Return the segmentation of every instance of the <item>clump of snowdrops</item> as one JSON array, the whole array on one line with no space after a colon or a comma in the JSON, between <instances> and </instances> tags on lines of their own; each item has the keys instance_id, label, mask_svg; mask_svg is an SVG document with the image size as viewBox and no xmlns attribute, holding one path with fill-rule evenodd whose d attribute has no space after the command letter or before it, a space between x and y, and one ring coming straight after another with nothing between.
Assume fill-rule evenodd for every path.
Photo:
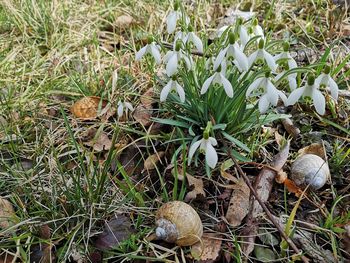
<instances>
[{"instance_id":1,"label":"clump of snowdrops","mask_svg":"<svg viewBox=\"0 0 350 263\"><path fill-rule=\"evenodd\" d=\"M296 62L289 53L290 44L286 41L278 41L270 39L264 32L257 19L249 16L238 18L234 24L219 29L215 40L209 45L205 34L200 35L206 40L203 42L190 23L190 19L179 2L175 2L174 8L167 17L167 38L172 40L171 48L158 38L153 36L148 37L148 44L140 49L136 54L137 61L145 57L149 66L155 63L160 66L165 65L164 77L158 80L162 86L160 93L160 101L165 112L170 112L171 119L157 119L157 121L177 126L182 130L183 140L189 145L188 156L188 164L195 157L198 162L198 153L203 152L205 156L206 164L211 168L215 168L218 161L219 144L217 139L224 139L249 153L249 149L242 140L243 134L248 134L267 122L275 120L281 117L274 109L278 104L288 106L294 104L302 98L307 102L313 103L315 109L318 114L323 115L326 107L325 98L322 92L326 86L330 88L332 98L336 101L338 96L338 86L331 76L331 68L327 65L323 65L323 73L316 78L314 74L317 65L310 65L299 68ZM160 55L167 50L165 56Z\"/></svg>"}]
</instances>

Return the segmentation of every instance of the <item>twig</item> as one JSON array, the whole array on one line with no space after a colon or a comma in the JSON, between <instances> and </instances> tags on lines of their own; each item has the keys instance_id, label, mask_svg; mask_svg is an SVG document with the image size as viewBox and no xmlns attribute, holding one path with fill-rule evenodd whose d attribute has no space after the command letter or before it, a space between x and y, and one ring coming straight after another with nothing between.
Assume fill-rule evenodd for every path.
<instances>
[{"instance_id":1,"label":"twig","mask_svg":"<svg viewBox=\"0 0 350 263\"><path fill-rule=\"evenodd\" d=\"M230 151L228 150L227 153L234 163L240 175L242 176L253 195L263 209L267 216L275 226L280 233L283 238L285 239L288 244L295 252L295 253L300 254L301 258L304 263L308 263L310 261L305 256L301 255L301 253L297 247L292 240L288 237L284 231L275 219L274 217L266 206L264 202L262 202L262 201L250 182L250 181L246 174L245 174L236 160L232 155ZM223 141L224 145L227 149L229 149L227 146L226 142Z\"/></svg>"}]
</instances>

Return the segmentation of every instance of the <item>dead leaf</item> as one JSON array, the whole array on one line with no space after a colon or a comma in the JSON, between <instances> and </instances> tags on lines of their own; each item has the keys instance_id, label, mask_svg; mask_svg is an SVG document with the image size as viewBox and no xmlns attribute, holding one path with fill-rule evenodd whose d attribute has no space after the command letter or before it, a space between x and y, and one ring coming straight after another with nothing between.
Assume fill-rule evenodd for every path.
<instances>
[{"instance_id":1,"label":"dead leaf","mask_svg":"<svg viewBox=\"0 0 350 263\"><path fill-rule=\"evenodd\" d=\"M163 151L153 154L146 159L144 163L144 170L148 171L156 168L157 164L160 160L163 156L164 158L165 153L166 152Z\"/></svg>"},{"instance_id":2,"label":"dead leaf","mask_svg":"<svg viewBox=\"0 0 350 263\"><path fill-rule=\"evenodd\" d=\"M131 223L129 218L123 215L114 215L116 216L109 221L105 223L105 226L103 232L99 234L95 243L96 248L103 250L105 250L113 248L119 245L120 243L129 238L133 231L131 227Z\"/></svg>"},{"instance_id":3,"label":"dead leaf","mask_svg":"<svg viewBox=\"0 0 350 263\"><path fill-rule=\"evenodd\" d=\"M153 88L150 88L141 96L140 103L136 108L133 115L134 119L141 124L146 127L150 126L152 123L151 119L152 115L153 106L152 105L154 101L153 96L154 96L154 92Z\"/></svg>"},{"instance_id":4,"label":"dead leaf","mask_svg":"<svg viewBox=\"0 0 350 263\"><path fill-rule=\"evenodd\" d=\"M288 134L290 134L293 138L297 138L298 137L300 133L300 129L296 127L291 119L287 118L283 119L281 120L283 121L281 121L284 127Z\"/></svg>"},{"instance_id":5,"label":"dead leaf","mask_svg":"<svg viewBox=\"0 0 350 263\"><path fill-rule=\"evenodd\" d=\"M301 195L303 191L297 186L296 185L293 181L287 178L284 182L283 182L288 191L295 194L297 197L301 197L299 196Z\"/></svg>"},{"instance_id":6,"label":"dead leaf","mask_svg":"<svg viewBox=\"0 0 350 263\"><path fill-rule=\"evenodd\" d=\"M240 225L242 221L248 213L249 212L250 198L250 190L246 183L244 182L243 178L240 178L236 184L237 188L233 190L227 211L225 216L229 224L235 227L236 226Z\"/></svg>"},{"instance_id":7,"label":"dead leaf","mask_svg":"<svg viewBox=\"0 0 350 263\"><path fill-rule=\"evenodd\" d=\"M214 261L219 260L221 250L222 240L220 235L216 233L209 233L207 234L203 234L202 238L202 242L198 242L191 247L191 255L197 260L210 260Z\"/></svg>"},{"instance_id":8,"label":"dead leaf","mask_svg":"<svg viewBox=\"0 0 350 263\"><path fill-rule=\"evenodd\" d=\"M56 258L52 250L53 246L54 245L42 243L38 245L36 245L33 247L32 248L30 256L30 262L33 263L38 263L36 262L45 263L52 263L56 262Z\"/></svg>"},{"instance_id":9,"label":"dead leaf","mask_svg":"<svg viewBox=\"0 0 350 263\"><path fill-rule=\"evenodd\" d=\"M10 227L14 224L12 220L10 219L14 217L15 213L14 209L11 203L7 200L0 197L0 229L6 229Z\"/></svg>"},{"instance_id":10,"label":"dead leaf","mask_svg":"<svg viewBox=\"0 0 350 263\"><path fill-rule=\"evenodd\" d=\"M0 263L12 263L14 259L14 256L11 255L5 252L6 253L1 254L0 257Z\"/></svg>"},{"instance_id":11,"label":"dead leaf","mask_svg":"<svg viewBox=\"0 0 350 263\"><path fill-rule=\"evenodd\" d=\"M96 152L100 152L105 150L107 151L111 149L112 145L112 141L111 141L106 133L102 131L98 135L97 133L97 138L92 139L92 140L85 143L84 144L93 148Z\"/></svg>"},{"instance_id":12,"label":"dead leaf","mask_svg":"<svg viewBox=\"0 0 350 263\"><path fill-rule=\"evenodd\" d=\"M152 108L152 104L155 102L154 95L154 89L152 88L150 88L141 96L140 101L143 106L147 108Z\"/></svg>"},{"instance_id":13,"label":"dead leaf","mask_svg":"<svg viewBox=\"0 0 350 263\"><path fill-rule=\"evenodd\" d=\"M327 157L325 149L323 145L324 144L318 143L314 143L312 144L307 146L299 150L298 153L299 155L312 154L316 155L320 157L324 160L327 160Z\"/></svg>"},{"instance_id":14,"label":"dead leaf","mask_svg":"<svg viewBox=\"0 0 350 263\"><path fill-rule=\"evenodd\" d=\"M187 173L186 172L186 176L189 186L193 187L193 190L187 193L185 197L185 202L188 202L195 199L199 196L206 197L206 194L203 188L205 187L201 178L196 178Z\"/></svg>"},{"instance_id":15,"label":"dead leaf","mask_svg":"<svg viewBox=\"0 0 350 263\"><path fill-rule=\"evenodd\" d=\"M128 28L134 24L135 22L134 18L131 16L127 14L117 17L114 23L114 25L118 28L124 28L122 29Z\"/></svg>"},{"instance_id":16,"label":"dead leaf","mask_svg":"<svg viewBox=\"0 0 350 263\"><path fill-rule=\"evenodd\" d=\"M72 114L77 118L84 119L94 119L97 117L99 110L101 110L105 108L107 104L107 101L103 100L102 99L102 102L100 97L92 96L89 97L85 97L81 99L74 103L70 110L71 110Z\"/></svg>"}]
</instances>

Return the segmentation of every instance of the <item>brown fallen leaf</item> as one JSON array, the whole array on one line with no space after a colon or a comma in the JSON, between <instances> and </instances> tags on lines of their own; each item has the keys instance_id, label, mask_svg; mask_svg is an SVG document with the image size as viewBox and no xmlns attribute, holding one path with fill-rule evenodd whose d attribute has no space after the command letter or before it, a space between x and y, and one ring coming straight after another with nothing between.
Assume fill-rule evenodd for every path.
<instances>
[{"instance_id":1,"label":"brown fallen leaf","mask_svg":"<svg viewBox=\"0 0 350 263\"><path fill-rule=\"evenodd\" d=\"M290 134L293 138L297 138L300 134L300 129L296 127L291 119L287 118L283 119L281 120L283 121L281 121L284 127L288 134Z\"/></svg>"},{"instance_id":2,"label":"brown fallen leaf","mask_svg":"<svg viewBox=\"0 0 350 263\"><path fill-rule=\"evenodd\" d=\"M0 197L0 230L9 228L10 227L15 223L12 220L13 216L14 218L15 213L14 209L11 203L7 200Z\"/></svg>"},{"instance_id":3,"label":"brown fallen leaf","mask_svg":"<svg viewBox=\"0 0 350 263\"><path fill-rule=\"evenodd\" d=\"M189 186L193 187L193 190L187 193L185 197L185 202L188 202L195 199L199 196L206 197L206 194L203 188L205 187L201 178L195 178L195 177L191 175L186 173L186 176Z\"/></svg>"},{"instance_id":4,"label":"brown fallen leaf","mask_svg":"<svg viewBox=\"0 0 350 263\"><path fill-rule=\"evenodd\" d=\"M234 227L240 225L243 219L245 218L249 211L250 201L250 190L249 188L243 179L244 178L240 178L236 184L237 188L233 190L227 211L225 216L229 224L233 226Z\"/></svg>"},{"instance_id":5,"label":"brown fallen leaf","mask_svg":"<svg viewBox=\"0 0 350 263\"><path fill-rule=\"evenodd\" d=\"M77 118L84 119L94 119L98 116L99 110L101 110L105 108L107 104L107 101L103 100L101 102L101 98L96 96L91 96L89 97L85 97L81 99L74 103L70 110L71 110L72 114Z\"/></svg>"},{"instance_id":6,"label":"brown fallen leaf","mask_svg":"<svg viewBox=\"0 0 350 263\"><path fill-rule=\"evenodd\" d=\"M152 105L154 101L153 96L154 96L154 92L153 88L150 88L141 96L140 103L135 109L134 113L133 114L134 119L141 124L146 127L150 126L152 123L151 119L152 115L153 106Z\"/></svg>"},{"instance_id":7,"label":"brown fallen leaf","mask_svg":"<svg viewBox=\"0 0 350 263\"><path fill-rule=\"evenodd\" d=\"M0 263L12 263L14 259L14 256L11 255L5 252L6 253L1 254L0 257Z\"/></svg>"},{"instance_id":8,"label":"brown fallen leaf","mask_svg":"<svg viewBox=\"0 0 350 263\"><path fill-rule=\"evenodd\" d=\"M163 156L164 158L165 152L163 151L150 155L145 161L144 164L144 172L145 170L147 171L152 170L156 168L157 164L160 160Z\"/></svg>"},{"instance_id":9,"label":"brown fallen leaf","mask_svg":"<svg viewBox=\"0 0 350 263\"><path fill-rule=\"evenodd\" d=\"M208 261L214 262L219 260L220 258L221 251L222 241L220 234L214 233L210 233L206 234L203 234L202 238L202 242L198 242L191 247L191 254L195 260Z\"/></svg>"},{"instance_id":10,"label":"brown fallen leaf","mask_svg":"<svg viewBox=\"0 0 350 263\"><path fill-rule=\"evenodd\" d=\"M106 133L102 131L98 134L97 135L97 139L96 137L90 141L83 143L86 145L92 147L96 152L100 152L106 150L110 150L112 146L112 141L111 141Z\"/></svg>"},{"instance_id":11,"label":"brown fallen leaf","mask_svg":"<svg viewBox=\"0 0 350 263\"><path fill-rule=\"evenodd\" d=\"M299 150L298 153L299 155L312 154L316 155L320 157L324 160L327 160L327 157L324 145L320 143L313 143Z\"/></svg>"},{"instance_id":12,"label":"brown fallen leaf","mask_svg":"<svg viewBox=\"0 0 350 263\"><path fill-rule=\"evenodd\" d=\"M283 182L288 191L295 194L297 196L295 197L300 197L303 191L303 190L298 187L293 181L287 178L287 179L283 180L285 181Z\"/></svg>"},{"instance_id":13,"label":"brown fallen leaf","mask_svg":"<svg viewBox=\"0 0 350 263\"><path fill-rule=\"evenodd\" d=\"M118 28L123 29L128 28L134 24L135 22L134 18L131 16L127 14L118 16L114 23L114 25Z\"/></svg>"},{"instance_id":14,"label":"brown fallen leaf","mask_svg":"<svg viewBox=\"0 0 350 263\"><path fill-rule=\"evenodd\" d=\"M116 216L109 221L105 223L105 226L103 232L99 234L94 244L95 244L96 248L103 250L112 249L110 248L116 247L122 242L128 238L133 232L132 228L131 227L131 223L129 218L123 215L114 215Z\"/></svg>"},{"instance_id":15,"label":"brown fallen leaf","mask_svg":"<svg viewBox=\"0 0 350 263\"><path fill-rule=\"evenodd\" d=\"M152 108L152 104L155 102L154 95L154 89L152 88L150 88L141 96L140 101L143 106L147 108Z\"/></svg>"}]
</instances>

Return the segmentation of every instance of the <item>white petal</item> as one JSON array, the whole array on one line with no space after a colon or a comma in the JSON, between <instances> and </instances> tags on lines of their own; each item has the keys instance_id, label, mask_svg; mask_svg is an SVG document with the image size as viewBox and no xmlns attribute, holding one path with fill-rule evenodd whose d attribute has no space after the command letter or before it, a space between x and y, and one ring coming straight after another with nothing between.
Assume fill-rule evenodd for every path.
<instances>
[{"instance_id":1,"label":"white petal","mask_svg":"<svg viewBox=\"0 0 350 263\"><path fill-rule=\"evenodd\" d=\"M282 54L284 53L281 53L274 56L275 63L276 62L277 64L278 60L280 60L282 58Z\"/></svg>"},{"instance_id":2,"label":"white petal","mask_svg":"<svg viewBox=\"0 0 350 263\"><path fill-rule=\"evenodd\" d=\"M258 88L259 88L259 87L261 83L264 78L262 77L260 78L258 78L255 80L253 82L248 88L246 92L246 97L250 97L249 96L251 93L253 91Z\"/></svg>"},{"instance_id":3,"label":"white petal","mask_svg":"<svg viewBox=\"0 0 350 263\"><path fill-rule=\"evenodd\" d=\"M266 94L269 101L273 106L276 106L278 102L278 92L274 85L268 80L267 81L266 90L267 90Z\"/></svg>"},{"instance_id":4,"label":"white petal","mask_svg":"<svg viewBox=\"0 0 350 263\"><path fill-rule=\"evenodd\" d=\"M131 103L127 102L124 102L125 107L131 111L134 111L134 109Z\"/></svg>"},{"instance_id":5,"label":"white petal","mask_svg":"<svg viewBox=\"0 0 350 263\"><path fill-rule=\"evenodd\" d=\"M289 75L288 78L289 86L291 91L295 90L297 87L297 83L296 78L291 75Z\"/></svg>"},{"instance_id":6,"label":"white petal","mask_svg":"<svg viewBox=\"0 0 350 263\"><path fill-rule=\"evenodd\" d=\"M185 101L185 93L183 87L181 86L176 82L175 83L176 90L180 98L180 100L183 104Z\"/></svg>"},{"instance_id":7,"label":"white petal","mask_svg":"<svg viewBox=\"0 0 350 263\"><path fill-rule=\"evenodd\" d=\"M188 161L188 163L189 165L195 152L197 150L203 139L198 141L197 141L192 144L189 150Z\"/></svg>"},{"instance_id":8,"label":"white petal","mask_svg":"<svg viewBox=\"0 0 350 263\"><path fill-rule=\"evenodd\" d=\"M260 113L262 113L262 114L266 112L269 107L270 103L268 98L267 95L268 94L266 94L262 96L259 101L259 105L258 105Z\"/></svg>"},{"instance_id":9,"label":"white petal","mask_svg":"<svg viewBox=\"0 0 350 263\"><path fill-rule=\"evenodd\" d=\"M217 144L217 140L213 137L209 137L208 139L211 145L216 146Z\"/></svg>"},{"instance_id":10,"label":"white petal","mask_svg":"<svg viewBox=\"0 0 350 263\"><path fill-rule=\"evenodd\" d=\"M274 72L275 72L277 68L277 64L276 64L274 59L272 55L266 51L264 50L263 49L263 54L266 62L271 70Z\"/></svg>"},{"instance_id":11,"label":"white petal","mask_svg":"<svg viewBox=\"0 0 350 263\"><path fill-rule=\"evenodd\" d=\"M288 65L289 69L293 69L298 67L297 62L293 59L295 58L292 58L289 54Z\"/></svg>"},{"instance_id":12,"label":"white petal","mask_svg":"<svg viewBox=\"0 0 350 263\"><path fill-rule=\"evenodd\" d=\"M248 69L248 59L244 53L238 48L237 47L234 51L234 54L235 58L239 64L241 69L243 69L245 71L249 70Z\"/></svg>"},{"instance_id":13,"label":"white petal","mask_svg":"<svg viewBox=\"0 0 350 263\"><path fill-rule=\"evenodd\" d=\"M166 64L175 52L173 51L169 51L165 54L164 59L164 61Z\"/></svg>"},{"instance_id":14,"label":"white petal","mask_svg":"<svg viewBox=\"0 0 350 263\"><path fill-rule=\"evenodd\" d=\"M165 101L170 91L171 91L173 80L170 80L167 84L162 90L160 94L160 100L161 102Z\"/></svg>"},{"instance_id":15,"label":"white petal","mask_svg":"<svg viewBox=\"0 0 350 263\"><path fill-rule=\"evenodd\" d=\"M221 81L225 90L226 93L228 97L232 98L233 96L233 89L231 84L226 78L224 75L220 73Z\"/></svg>"},{"instance_id":16,"label":"white petal","mask_svg":"<svg viewBox=\"0 0 350 263\"><path fill-rule=\"evenodd\" d=\"M277 90L278 95L282 100L284 104L285 105L286 105L287 99L286 95L281 91L279 90Z\"/></svg>"},{"instance_id":17,"label":"white petal","mask_svg":"<svg viewBox=\"0 0 350 263\"><path fill-rule=\"evenodd\" d=\"M192 41L195 46L196 47L198 51L203 53L203 45L201 39L196 35L192 32L188 33L191 34L192 38Z\"/></svg>"},{"instance_id":18,"label":"white petal","mask_svg":"<svg viewBox=\"0 0 350 263\"><path fill-rule=\"evenodd\" d=\"M186 64L186 68L187 66L188 70L191 70L193 67L193 63L194 65L192 58L192 57L185 55L183 55L183 60L184 60Z\"/></svg>"},{"instance_id":19,"label":"white petal","mask_svg":"<svg viewBox=\"0 0 350 263\"><path fill-rule=\"evenodd\" d=\"M248 63L249 65L247 66L251 67L257 59L259 54L259 50L258 50L254 52L248 57Z\"/></svg>"},{"instance_id":20,"label":"white petal","mask_svg":"<svg viewBox=\"0 0 350 263\"><path fill-rule=\"evenodd\" d=\"M210 168L214 169L218 161L218 156L216 151L213 146L209 143L207 143L206 152L206 161L209 167L212 167Z\"/></svg>"},{"instance_id":21,"label":"white petal","mask_svg":"<svg viewBox=\"0 0 350 263\"><path fill-rule=\"evenodd\" d=\"M298 88L293 91L292 92L289 96L287 100L286 106L293 105L297 102L304 93L306 88L305 85L304 87Z\"/></svg>"},{"instance_id":22,"label":"white petal","mask_svg":"<svg viewBox=\"0 0 350 263\"><path fill-rule=\"evenodd\" d=\"M285 73L285 71L281 72L275 76L275 81L278 81L280 78L281 80L281 78Z\"/></svg>"},{"instance_id":23,"label":"white petal","mask_svg":"<svg viewBox=\"0 0 350 263\"><path fill-rule=\"evenodd\" d=\"M216 33L217 35L217 37L221 37L221 36L225 31L228 27L229 26L222 26L222 27L218 29Z\"/></svg>"},{"instance_id":24,"label":"white petal","mask_svg":"<svg viewBox=\"0 0 350 263\"><path fill-rule=\"evenodd\" d=\"M338 98L338 86L336 82L331 78L329 80L329 85L331 93L331 95L336 101Z\"/></svg>"},{"instance_id":25,"label":"white petal","mask_svg":"<svg viewBox=\"0 0 350 263\"><path fill-rule=\"evenodd\" d=\"M250 39L246 28L245 26L241 25L240 28L239 33L241 42L244 47L247 43L248 43Z\"/></svg>"},{"instance_id":26,"label":"white petal","mask_svg":"<svg viewBox=\"0 0 350 263\"><path fill-rule=\"evenodd\" d=\"M264 38L264 34L263 30L260 25L256 25L253 29L254 34L257 36L262 36L260 37Z\"/></svg>"},{"instance_id":27,"label":"white petal","mask_svg":"<svg viewBox=\"0 0 350 263\"><path fill-rule=\"evenodd\" d=\"M229 48L224 48L226 49L221 50L215 60L214 63L213 69L216 70L217 70L217 69L221 64L225 56L228 49Z\"/></svg>"},{"instance_id":28,"label":"white petal","mask_svg":"<svg viewBox=\"0 0 350 263\"><path fill-rule=\"evenodd\" d=\"M158 48L155 43L152 43L150 46L151 49L151 53L154 58L156 63L159 64L161 63L161 55L158 49Z\"/></svg>"},{"instance_id":29,"label":"white petal","mask_svg":"<svg viewBox=\"0 0 350 263\"><path fill-rule=\"evenodd\" d=\"M177 12L175 11L173 11L168 15L167 20L167 30L169 34L173 33L175 31L176 27L177 16Z\"/></svg>"},{"instance_id":30,"label":"white petal","mask_svg":"<svg viewBox=\"0 0 350 263\"><path fill-rule=\"evenodd\" d=\"M147 50L148 45L146 45L146 46L142 48L137 52L135 57L136 61L139 61L145 54Z\"/></svg>"},{"instance_id":31,"label":"white petal","mask_svg":"<svg viewBox=\"0 0 350 263\"><path fill-rule=\"evenodd\" d=\"M314 89L312 93L312 97L316 111L321 115L324 115L325 113L325 99L323 95L319 90L315 89Z\"/></svg>"},{"instance_id":32,"label":"white petal","mask_svg":"<svg viewBox=\"0 0 350 263\"><path fill-rule=\"evenodd\" d=\"M216 75L216 72L215 74L208 78L204 83L201 90L201 94L205 94L207 91L213 80Z\"/></svg>"},{"instance_id":33,"label":"white petal","mask_svg":"<svg viewBox=\"0 0 350 263\"><path fill-rule=\"evenodd\" d=\"M118 102L118 107L117 111L118 117L121 117L123 114L123 103L122 102Z\"/></svg>"},{"instance_id":34,"label":"white petal","mask_svg":"<svg viewBox=\"0 0 350 263\"><path fill-rule=\"evenodd\" d=\"M169 59L166 66L166 72L169 77L173 75L177 72L178 62L178 57L175 51Z\"/></svg>"}]
</instances>

